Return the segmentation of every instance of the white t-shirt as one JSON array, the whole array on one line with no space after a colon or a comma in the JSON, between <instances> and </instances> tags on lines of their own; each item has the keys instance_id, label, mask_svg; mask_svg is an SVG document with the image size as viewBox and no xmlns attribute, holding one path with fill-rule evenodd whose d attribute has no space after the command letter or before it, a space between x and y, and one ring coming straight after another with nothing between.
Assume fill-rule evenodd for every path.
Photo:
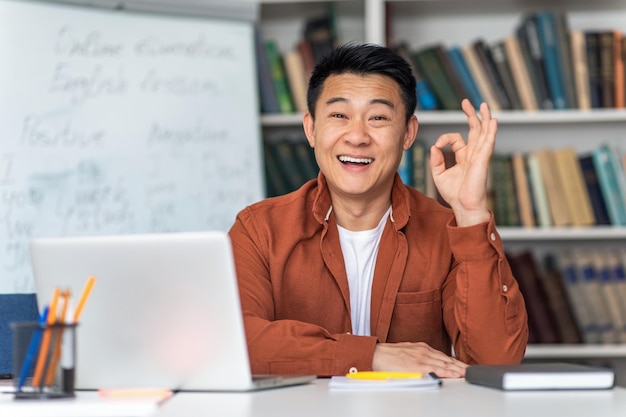
<instances>
[{"instance_id":1,"label":"white t-shirt","mask_svg":"<svg viewBox=\"0 0 626 417\"><path fill-rule=\"evenodd\" d=\"M387 219L391 211L391 206L375 229L360 231L351 231L338 226L340 240L349 284L352 327L352 334L370 336L371 289L378 250L381 236Z\"/></svg>"}]
</instances>

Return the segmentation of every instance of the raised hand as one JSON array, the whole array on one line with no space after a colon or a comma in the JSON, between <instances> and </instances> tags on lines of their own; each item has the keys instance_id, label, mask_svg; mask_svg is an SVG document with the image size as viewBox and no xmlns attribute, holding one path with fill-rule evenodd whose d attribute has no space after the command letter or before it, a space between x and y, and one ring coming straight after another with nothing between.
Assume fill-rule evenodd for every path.
<instances>
[{"instance_id":1,"label":"raised hand","mask_svg":"<svg viewBox=\"0 0 626 417\"><path fill-rule=\"evenodd\" d=\"M431 154L430 163L434 182L440 194L453 209L458 226L469 226L487 221L490 217L488 209L487 194L487 186L489 163L494 148L497 129L497 119L492 119L490 109L486 103L480 104L480 119L468 99L463 99L462 108L467 117L469 128L467 144L460 133L447 133L440 136L430 150ZM456 164L446 170L442 149L449 145L454 153Z\"/></svg>"}]
</instances>

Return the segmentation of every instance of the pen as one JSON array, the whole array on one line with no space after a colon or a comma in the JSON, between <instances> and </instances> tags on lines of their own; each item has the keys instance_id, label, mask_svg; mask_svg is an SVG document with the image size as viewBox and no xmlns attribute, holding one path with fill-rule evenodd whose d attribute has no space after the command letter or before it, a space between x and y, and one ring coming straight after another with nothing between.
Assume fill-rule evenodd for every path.
<instances>
[{"instance_id":1,"label":"pen","mask_svg":"<svg viewBox=\"0 0 626 417\"><path fill-rule=\"evenodd\" d=\"M402 379L420 379L424 377L424 374L420 372L396 372L374 371L364 371L351 373L346 374L346 377L354 379L367 380L379 380Z\"/></svg>"},{"instance_id":2,"label":"pen","mask_svg":"<svg viewBox=\"0 0 626 417\"><path fill-rule=\"evenodd\" d=\"M36 329L33 335L25 358L19 375L17 391L20 391L24 385L27 377L32 367L37 352L39 348L41 337L42 330L42 326L46 323L48 312L48 307L45 307L39 317L38 323L39 325Z\"/></svg>"}]
</instances>

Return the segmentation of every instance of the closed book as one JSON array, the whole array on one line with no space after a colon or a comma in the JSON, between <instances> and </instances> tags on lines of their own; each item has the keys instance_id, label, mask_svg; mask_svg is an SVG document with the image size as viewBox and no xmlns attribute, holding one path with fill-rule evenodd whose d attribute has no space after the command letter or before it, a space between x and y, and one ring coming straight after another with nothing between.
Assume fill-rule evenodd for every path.
<instances>
[{"instance_id":1,"label":"closed book","mask_svg":"<svg viewBox=\"0 0 626 417\"><path fill-rule=\"evenodd\" d=\"M598 333L599 343L608 344L616 343L614 325L603 293L600 272L594 259L592 250L580 248L576 250L574 262L577 267L582 280L583 293L587 301L593 317L595 327Z\"/></svg>"},{"instance_id":2,"label":"closed book","mask_svg":"<svg viewBox=\"0 0 626 417\"><path fill-rule=\"evenodd\" d=\"M594 167L597 175L609 218L612 225L617 225L621 226L626 225L626 204L624 200L625 196L624 190L626 189L623 166L619 160L615 150L610 145L602 145L594 149L591 152Z\"/></svg>"},{"instance_id":3,"label":"closed book","mask_svg":"<svg viewBox=\"0 0 626 417\"><path fill-rule=\"evenodd\" d=\"M413 172L413 187L425 194L427 193L427 182L428 178L427 171L431 169L428 163L428 148L425 140L418 137L414 142L412 149L412 154L413 162L412 160Z\"/></svg>"},{"instance_id":4,"label":"closed book","mask_svg":"<svg viewBox=\"0 0 626 417\"><path fill-rule=\"evenodd\" d=\"M600 334L595 316L587 295L582 276L575 261L575 255L570 251L559 251L556 256L558 267L562 274L563 281L569 302L572 307L581 336L584 343L593 344L600 342Z\"/></svg>"},{"instance_id":5,"label":"closed book","mask_svg":"<svg viewBox=\"0 0 626 417\"><path fill-rule=\"evenodd\" d=\"M467 97L475 108L479 108L483 100L482 96L466 62L462 50L457 46L453 46L448 49L449 58L464 87L467 94Z\"/></svg>"},{"instance_id":6,"label":"closed book","mask_svg":"<svg viewBox=\"0 0 626 417\"><path fill-rule=\"evenodd\" d=\"M589 84L590 98L591 108L601 108L603 104L602 94L603 92L601 76L601 65L600 42L600 32L592 31L584 31L585 40L587 64Z\"/></svg>"},{"instance_id":7,"label":"closed book","mask_svg":"<svg viewBox=\"0 0 626 417\"><path fill-rule=\"evenodd\" d=\"M546 363L531 363L496 365L470 365L466 370L465 380L472 384L480 385L503 390L571 390L578 389L582 390L609 389L613 387L615 382L615 375L613 369L563 362L550 362Z\"/></svg>"},{"instance_id":8,"label":"closed book","mask_svg":"<svg viewBox=\"0 0 626 417\"><path fill-rule=\"evenodd\" d=\"M571 216L571 224L575 226L586 226L595 224L595 218L587 189L584 182L583 176L578 157L574 148L570 146L555 148L554 153L556 161L556 167L559 173L563 191Z\"/></svg>"},{"instance_id":9,"label":"closed book","mask_svg":"<svg viewBox=\"0 0 626 417\"><path fill-rule=\"evenodd\" d=\"M567 293L563 276L563 272L559 269L558 261L555 254L549 253L544 256L543 265L542 284L547 297L549 306L552 312L554 318L557 331L559 335L560 343L567 344L573 344L582 343L582 337L574 311L574 307L571 303Z\"/></svg>"},{"instance_id":10,"label":"closed book","mask_svg":"<svg viewBox=\"0 0 626 417\"><path fill-rule=\"evenodd\" d=\"M551 11L543 10L536 13L535 17L537 22L540 43L544 59L544 66L548 88L553 104L555 109L566 109L568 106L563 78L563 73L561 65L556 23L554 14Z\"/></svg>"},{"instance_id":11,"label":"closed book","mask_svg":"<svg viewBox=\"0 0 626 417\"><path fill-rule=\"evenodd\" d=\"M414 61L420 71L424 76L435 94L443 110L460 110L463 97L459 96L454 86L453 82L449 78L443 64L439 58L438 45L434 45L417 50L413 54Z\"/></svg>"},{"instance_id":12,"label":"closed book","mask_svg":"<svg viewBox=\"0 0 626 417\"><path fill-rule=\"evenodd\" d=\"M303 58L298 50L290 50L284 54L283 58L286 75L294 106L296 111L303 113L307 111L307 87L308 81L306 76Z\"/></svg>"},{"instance_id":13,"label":"closed book","mask_svg":"<svg viewBox=\"0 0 626 417\"><path fill-rule=\"evenodd\" d=\"M519 94L513 76L510 64L510 60L506 50L504 40L502 40L494 43L491 47L491 52L496 69L501 80L502 85L510 102L512 110L521 110L522 106Z\"/></svg>"},{"instance_id":14,"label":"closed book","mask_svg":"<svg viewBox=\"0 0 626 417\"><path fill-rule=\"evenodd\" d=\"M409 48L406 42L401 42L392 48L411 66L412 72L416 82L416 92L418 109L427 110L433 110L438 109L440 105L434 93L418 67L414 61Z\"/></svg>"},{"instance_id":15,"label":"closed book","mask_svg":"<svg viewBox=\"0 0 626 417\"><path fill-rule=\"evenodd\" d=\"M533 200L533 206L536 220L538 225L542 227L550 227L553 223L545 185L543 181L540 164L536 155L532 153L527 154L526 160L530 189Z\"/></svg>"},{"instance_id":16,"label":"closed book","mask_svg":"<svg viewBox=\"0 0 626 417\"><path fill-rule=\"evenodd\" d=\"M512 35L504 38L504 45L508 59L514 84L519 95L520 102L523 109L530 111L538 110L538 103L528 69L523 57L518 38Z\"/></svg>"},{"instance_id":17,"label":"closed book","mask_svg":"<svg viewBox=\"0 0 626 417\"><path fill-rule=\"evenodd\" d=\"M257 77L259 88L261 111L263 113L280 113L280 108L273 81L270 67L268 62L263 39L261 34L257 27L255 30L255 57L257 61Z\"/></svg>"},{"instance_id":18,"label":"closed book","mask_svg":"<svg viewBox=\"0 0 626 417\"><path fill-rule=\"evenodd\" d=\"M321 59L333 50L335 45L335 30L333 24L333 20L330 14L322 14L324 15L310 17L305 22L304 33L303 37L310 44L315 63L319 63Z\"/></svg>"},{"instance_id":19,"label":"closed book","mask_svg":"<svg viewBox=\"0 0 626 417\"><path fill-rule=\"evenodd\" d=\"M489 106L492 111L496 111L501 110L501 107L492 86L487 77L487 75L479 61L476 53L472 45L469 44L462 47L461 49L469 70L483 99Z\"/></svg>"},{"instance_id":20,"label":"closed book","mask_svg":"<svg viewBox=\"0 0 626 417\"><path fill-rule=\"evenodd\" d=\"M536 21L533 14L527 14L522 17L522 20L516 30L515 35L518 39L521 51L528 69L530 78L536 95L539 108L544 109L553 109L554 107L549 91L545 70L543 53L539 38L539 34Z\"/></svg>"},{"instance_id":21,"label":"closed book","mask_svg":"<svg viewBox=\"0 0 626 417\"><path fill-rule=\"evenodd\" d=\"M591 108L591 102L589 86L589 74L587 64L587 56L585 35L582 30L572 30L570 33L570 39L573 71L573 75L575 82L575 87L577 98L578 108L582 110L586 110Z\"/></svg>"},{"instance_id":22,"label":"closed book","mask_svg":"<svg viewBox=\"0 0 626 417\"><path fill-rule=\"evenodd\" d=\"M587 154L579 156L579 163L582 171L583 177L593 211L595 220L597 225L607 225L611 224L608 214L605 202L600 186L599 181L591 154Z\"/></svg>"},{"instance_id":23,"label":"closed book","mask_svg":"<svg viewBox=\"0 0 626 417\"><path fill-rule=\"evenodd\" d=\"M570 30L567 11L562 10L552 11L554 18L558 48L559 64L567 106L567 108L573 109L578 108L575 81L573 71L571 48Z\"/></svg>"},{"instance_id":24,"label":"closed book","mask_svg":"<svg viewBox=\"0 0 626 417\"><path fill-rule=\"evenodd\" d=\"M451 61L446 47L441 44L435 45L435 50L443 68L445 72L453 87L459 102L468 97L468 95L460 76L455 69Z\"/></svg>"},{"instance_id":25,"label":"closed book","mask_svg":"<svg viewBox=\"0 0 626 417\"><path fill-rule=\"evenodd\" d=\"M599 45L600 43L600 81L602 94L601 108L613 108L615 105L615 73L614 50L613 44L614 40L614 32L611 30L600 32Z\"/></svg>"},{"instance_id":26,"label":"closed book","mask_svg":"<svg viewBox=\"0 0 626 417\"><path fill-rule=\"evenodd\" d=\"M508 260L513 274L518 282L520 290L524 298L528 315L529 337L529 343L540 343L553 344L559 342L559 336L556 327L556 321L549 307L547 298L539 276L542 272L539 268L532 252L526 250L515 254L507 253L506 256Z\"/></svg>"},{"instance_id":27,"label":"closed book","mask_svg":"<svg viewBox=\"0 0 626 417\"><path fill-rule=\"evenodd\" d=\"M599 284L608 315L612 325L613 337L611 343L622 343L626 342L626 306L623 305L619 292L619 283L613 273L614 271L607 255L606 251L592 250L591 255L599 277Z\"/></svg>"},{"instance_id":28,"label":"closed book","mask_svg":"<svg viewBox=\"0 0 626 417\"><path fill-rule=\"evenodd\" d=\"M279 50L276 41L272 40L265 40L264 43L267 59L274 87L278 100L280 111L280 113L294 113L294 107L284 66L282 55Z\"/></svg>"},{"instance_id":29,"label":"closed book","mask_svg":"<svg viewBox=\"0 0 626 417\"><path fill-rule=\"evenodd\" d=\"M520 220L520 224L524 227L530 228L536 225L531 194L530 192L529 181L527 173L525 155L520 152L516 152L511 156L511 161L515 186L515 192Z\"/></svg>"},{"instance_id":30,"label":"closed book","mask_svg":"<svg viewBox=\"0 0 626 417\"><path fill-rule=\"evenodd\" d=\"M568 206L559 172L556 166L556 160L554 150L546 148L542 149L537 149L531 152L537 159L540 168L541 176L545 189L553 225L556 226L567 226L572 224L572 217Z\"/></svg>"},{"instance_id":31,"label":"closed book","mask_svg":"<svg viewBox=\"0 0 626 417\"><path fill-rule=\"evenodd\" d=\"M479 62L489 81L500 105L501 109L507 110L512 109L511 99L509 98L504 86L502 79L499 73L490 48L488 44L482 39L478 39L472 43L472 44Z\"/></svg>"},{"instance_id":32,"label":"closed book","mask_svg":"<svg viewBox=\"0 0 626 417\"><path fill-rule=\"evenodd\" d=\"M622 108L626 107L626 98L624 89L626 85L626 75L624 72L624 56L622 52L623 34L620 30L613 30L613 36L614 40L613 42L614 74L614 97L615 101L614 106L616 108Z\"/></svg>"}]
</instances>

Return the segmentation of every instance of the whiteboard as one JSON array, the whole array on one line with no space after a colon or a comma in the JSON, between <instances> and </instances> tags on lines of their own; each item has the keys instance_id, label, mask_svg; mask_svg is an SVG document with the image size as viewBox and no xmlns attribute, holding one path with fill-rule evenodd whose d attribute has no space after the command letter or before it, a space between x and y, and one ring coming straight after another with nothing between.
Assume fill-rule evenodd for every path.
<instances>
[{"instance_id":1,"label":"whiteboard","mask_svg":"<svg viewBox=\"0 0 626 417\"><path fill-rule=\"evenodd\" d=\"M252 23L177 16L156 15L47 3L1 0L0 5L0 211L0 294L35 292L27 244L32 237L145 233L228 229L240 209L264 196Z\"/></svg>"}]
</instances>

